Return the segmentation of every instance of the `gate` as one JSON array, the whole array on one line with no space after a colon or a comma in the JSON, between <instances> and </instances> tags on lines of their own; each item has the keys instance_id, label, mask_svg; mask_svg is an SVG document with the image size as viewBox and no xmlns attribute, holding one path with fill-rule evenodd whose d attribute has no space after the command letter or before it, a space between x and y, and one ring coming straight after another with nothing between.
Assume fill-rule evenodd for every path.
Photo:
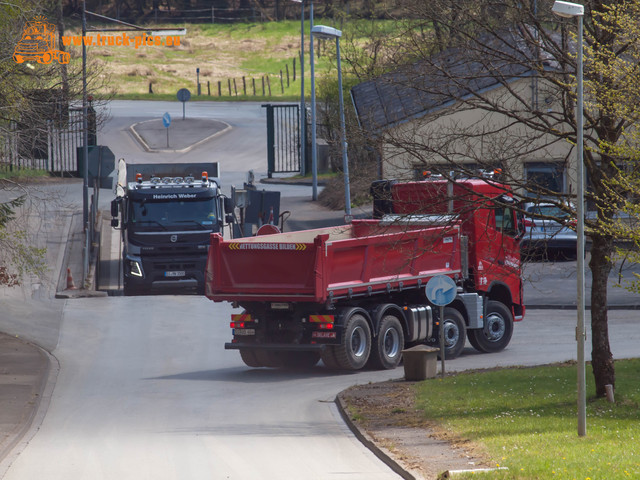
<instances>
[{"instance_id":1,"label":"gate","mask_svg":"<svg viewBox=\"0 0 640 480\"><path fill-rule=\"evenodd\" d=\"M45 170L55 175L68 176L80 175L76 155L77 148L83 145L83 113L81 108L69 108L64 117L54 120L42 120L39 124L31 125L23 125L13 122L0 132L0 172L7 172L18 171L22 169L38 169ZM89 112L89 145L96 145L95 120L95 111L91 108Z\"/></svg>"},{"instance_id":2,"label":"gate","mask_svg":"<svg viewBox=\"0 0 640 480\"><path fill-rule=\"evenodd\" d=\"M267 109L267 133L268 177L271 178L273 173L292 173L301 171L300 152L301 141L300 132L300 125L299 104L279 104L277 105L267 104L261 106Z\"/></svg>"}]
</instances>

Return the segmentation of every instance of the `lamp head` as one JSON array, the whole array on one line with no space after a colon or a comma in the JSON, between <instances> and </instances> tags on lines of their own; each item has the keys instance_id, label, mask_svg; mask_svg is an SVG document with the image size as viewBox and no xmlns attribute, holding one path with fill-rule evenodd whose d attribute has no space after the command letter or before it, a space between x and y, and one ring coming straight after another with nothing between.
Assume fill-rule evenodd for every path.
<instances>
[{"instance_id":1,"label":"lamp head","mask_svg":"<svg viewBox=\"0 0 640 480\"><path fill-rule=\"evenodd\" d=\"M579 4L557 0L556 0L552 8L552 12L557 15L564 18L569 18L576 17L584 15L584 6Z\"/></svg>"},{"instance_id":2,"label":"lamp head","mask_svg":"<svg viewBox=\"0 0 640 480\"><path fill-rule=\"evenodd\" d=\"M315 25L311 31L314 36L320 38L329 38L327 39L341 38L342 32L332 27L320 25Z\"/></svg>"}]
</instances>

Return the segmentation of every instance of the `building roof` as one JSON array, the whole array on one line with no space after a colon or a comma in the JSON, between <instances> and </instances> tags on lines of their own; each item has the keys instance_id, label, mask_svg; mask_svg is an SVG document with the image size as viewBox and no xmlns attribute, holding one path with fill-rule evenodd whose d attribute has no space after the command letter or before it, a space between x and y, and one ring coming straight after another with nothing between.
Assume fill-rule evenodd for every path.
<instances>
[{"instance_id":1,"label":"building roof","mask_svg":"<svg viewBox=\"0 0 640 480\"><path fill-rule=\"evenodd\" d=\"M486 34L478 39L473 50L458 47L448 49L425 61L405 66L372 80L363 82L351 88L351 93L361 127L370 132L378 132L411 119L420 117L455 104L459 100L531 75L533 60L541 57L546 68L552 67L551 54L541 55L545 49L535 49L531 29L520 30L514 27L502 31L500 36Z\"/></svg>"}]
</instances>

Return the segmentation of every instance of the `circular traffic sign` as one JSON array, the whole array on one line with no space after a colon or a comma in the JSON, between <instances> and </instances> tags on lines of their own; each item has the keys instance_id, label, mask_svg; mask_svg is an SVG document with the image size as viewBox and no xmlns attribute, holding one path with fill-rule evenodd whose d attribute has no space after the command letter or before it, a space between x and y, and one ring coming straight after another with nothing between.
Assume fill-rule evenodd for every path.
<instances>
[{"instance_id":1,"label":"circular traffic sign","mask_svg":"<svg viewBox=\"0 0 640 480\"><path fill-rule=\"evenodd\" d=\"M457 294L457 290L456 285L452 279L445 275L438 275L431 278L425 286L425 292L429 301L438 306L445 306L451 303L455 298Z\"/></svg>"},{"instance_id":2,"label":"circular traffic sign","mask_svg":"<svg viewBox=\"0 0 640 480\"><path fill-rule=\"evenodd\" d=\"M182 102L185 102L190 100L191 94L189 90L185 88L183 88L177 91L177 99Z\"/></svg>"}]
</instances>

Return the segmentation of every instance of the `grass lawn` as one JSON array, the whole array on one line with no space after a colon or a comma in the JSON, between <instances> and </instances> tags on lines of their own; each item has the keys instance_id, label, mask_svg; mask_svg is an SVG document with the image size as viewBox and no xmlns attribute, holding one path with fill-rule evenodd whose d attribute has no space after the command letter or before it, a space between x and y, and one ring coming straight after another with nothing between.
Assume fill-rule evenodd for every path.
<instances>
[{"instance_id":1,"label":"grass lawn","mask_svg":"<svg viewBox=\"0 0 640 480\"><path fill-rule=\"evenodd\" d=\"M188 33L180 38L178 46L139 46L139 48L109 45L94 45L87 47L89 66L107 86L94 94L114 94L116 98L159 99L174 98L178 88L189 88L195 101L197 95L197 68L201 87L201 99L214 100L264 100L290 101L300 97L300 22L291 20L278 22L223 24L161 25L165 28L186 28ZM328 74L335 76L335 43L322 40L316 47L316 79ZM309 26L307 21L305 37L305 91L310 95ZM72 57L71 63L78 69L81 61L81 47L68 47ZM75 22L69 22L66 35L80 35L80 26ZM317 19L316 23L334 26L331 20ZM92 27L101 28L110 26L91 23ZM343 27L347 30L352 28L347 22ZM368 38L362 37L359 42L366 43ZM148 94L150 83L154 94ZM389 22L379 21L383 27Z\"/></svg>"},{"instance_id":2,"label":"grass lawn","mask_svg":"<svg viewBox=\"0 0 640 480\"><path fill-rule=\"evenodd\" d=\"M640 359L616 361L616 383L615 404L596 398L592 372L587 368L587 436L579 437L577 433L577 369L575 363L532 368L519 368L482 372L466 373L420 383L417 388L417 400L426 417L434 421L455 437L469 440L479 447L487 458L494 459L496 466L508 468L487 473L464 474L455 478L494 479L562 479L593 480L640 479Z\"/></svg>"}]
</instances>

